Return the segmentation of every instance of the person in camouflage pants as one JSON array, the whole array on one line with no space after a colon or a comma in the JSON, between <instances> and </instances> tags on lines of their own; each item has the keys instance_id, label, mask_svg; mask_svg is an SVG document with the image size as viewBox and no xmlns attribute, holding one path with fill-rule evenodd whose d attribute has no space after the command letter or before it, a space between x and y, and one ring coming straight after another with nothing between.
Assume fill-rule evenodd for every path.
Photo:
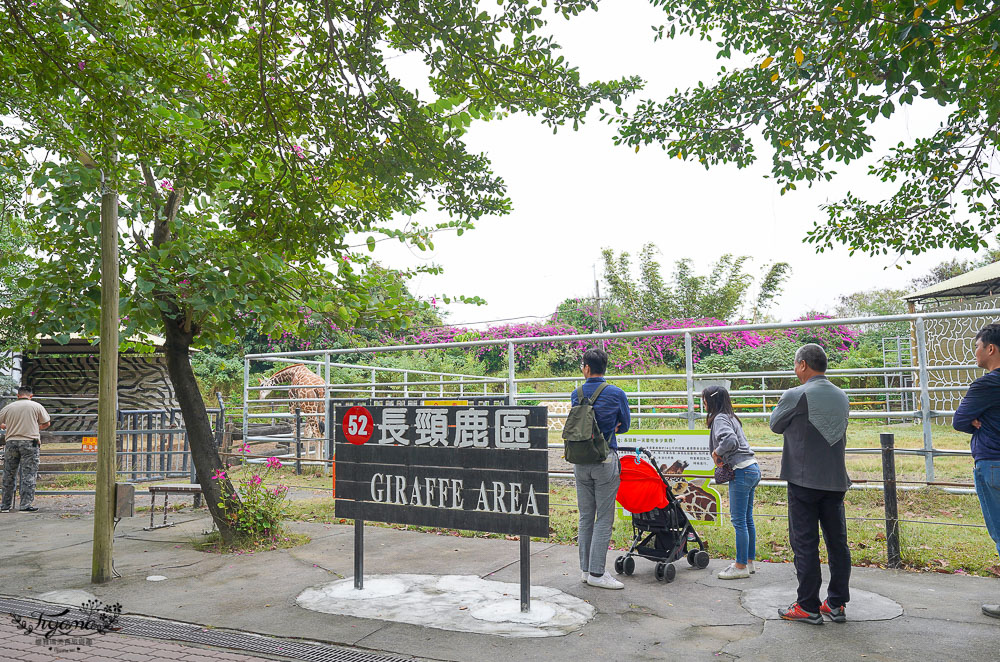
<instances>
[{"instance_id":1,"label":"person in camouflage pants","mask_svg":"<svg viewBox=\"0 0 1000 662\"><path fill-rule=\"evenodd\" d=\"M6 436L2 485L2 503L0 503L0 512L8 512L12 509L14 500L15 477L19 474L21 512L34 512L38 510L33 504L40 453L40 432L50 426L50 417L42 405L32 400L33 394L31 387L25 385L19 388L17 400L0 410L0 430L5 430Z\"/></svg>"},{"instance_id":2,"label":"person in camouflage pants","mask_svg":"<svg viewBox=\"0 0 1000 662\"><path fill-rule=\"evenodd\" d=\"M39 465L40 448L35 440L8 440L5 445L2 490L3 497L0 511L9 511L13 506L15 486L15 474L19 474L20 496L20 510L27 510L32 507L35 495L37 473Z\"/></svg>"}]
</instances>

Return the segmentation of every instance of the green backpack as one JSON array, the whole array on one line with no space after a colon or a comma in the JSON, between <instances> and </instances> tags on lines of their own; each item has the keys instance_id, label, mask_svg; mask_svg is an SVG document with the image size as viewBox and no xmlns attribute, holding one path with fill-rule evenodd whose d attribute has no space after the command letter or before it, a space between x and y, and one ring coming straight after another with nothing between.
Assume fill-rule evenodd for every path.
<instances>
[{"instance_id":1,"label":"green backpack","mask_svg":"<svg viewBox=\"0 0 1000 662\"><path fill-rule=\"evenodd\" d=\"M594 464L604 462L610 451L609 445L598 426L594 412L593 405L599 395L607 385L607 382L600 384L589 399L584 396L582 386L577 389L577 405L572 407L567 417L562 434L564 442L564 458L571 464Z\"/></svg>"}]
</instances>

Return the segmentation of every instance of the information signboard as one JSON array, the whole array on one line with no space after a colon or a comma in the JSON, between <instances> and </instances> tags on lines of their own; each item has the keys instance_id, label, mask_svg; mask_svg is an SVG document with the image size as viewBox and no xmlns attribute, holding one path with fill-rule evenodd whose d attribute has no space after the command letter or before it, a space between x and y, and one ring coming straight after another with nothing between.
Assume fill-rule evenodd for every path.
<instances>
[{"instance_id":1,"label":"information signboard","mask_svg":"<svg viewBox=\"0 0 1000 662\"><path fill-rule=\"evenodd\" d=\"M546 408L488 405L473 401L455 401L391 400L337 403L333 422L336 474L335 510L337 517L531 536L548 536L548 437Z\"/></svg>"},{"instance_id":2,"label":"information signboard","mask_svg":"<svg viewBox=\"0 0 1000 662\"><path fill-rule=\"evenodd\" d=\"M712 523L719 521L720 494L708 485L714 474L714 465L709 448L709 432L705 430L635 430L616 436L620 454L633 453L638 446L649 451L657 461L657 468L665 477L674 497L679 500L689 519ZM631 516L622 510L621 515Z\"/></svg>"}]
</instances>

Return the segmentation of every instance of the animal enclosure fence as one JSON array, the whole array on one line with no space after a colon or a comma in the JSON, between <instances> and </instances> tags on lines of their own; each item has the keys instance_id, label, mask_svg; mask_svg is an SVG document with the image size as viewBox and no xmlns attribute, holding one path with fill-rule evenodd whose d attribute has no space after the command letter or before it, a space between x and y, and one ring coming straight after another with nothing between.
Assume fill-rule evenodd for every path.
<instances>
[{"instance_id":1,"label":"animal enclosure fence","mask_svg":"<svg viewBox=\"0 0 1000 662\"><path fill-rule=\"evenodd\" d=\"M291 352L246 355L244 369L244 438L253 443L274 443L274 437L250 435L250 422L294 419L294 409L308 403L322 404L323 429L329 434L333 406L360 398L411 398L461 399L477 394L505 397L510 404L544 401L566 402L581 377L518 377L516 352L519 345L627 341L658 337L684 339L684 373L607 375L608 380L626 388L634 421L641 427L658 427L673 421L691 430L702 417L696 383L705 380L723 380L729 383L743 419L766 419L779 398L795 381L791 369L748 372L695 373L694 341L702 335L755 331L778 334L786 330L847 325L855 327L901 322L912 324L911 360L884 367L829 370L828 376L843 387L852 402L849 418L912 422L921 426L922 448L895 448L896 455L915 455L924 458L924 482L935 483L934 460L943 457L970 457L969 451L934 447L932 420L953 416L954 408L932 409L932 401L956 405L968 384L983 372L969 363L943 365L929 361L927 324L958 323L969 317L1000 318L1000 309L936 312L875 317L655 330L618 333L590 334ZM499 345L507 350L507 376L448 373L379 366L376 356L404 352L423 352ZM260 364L301 364L316 377L314 397L301 397L294 384L267 387L251 384L250 374ZM312 445L311 451L316 459L331 460L329 441ZM941 373L966 375L946 385L936 385L935 375ZM283 391L285 396L268 400L253 396L264 390ZM848 447L849 454L879 454L879 448ZM757 446L757 453L780 453L780 446ZM549 419L565 418L566 414L550 409ZM367 363L336 362L346 355ZM555 476L568 477L567 471L553 471ZM974 331L963 341L971 346ZM274 411L275 405L287 407L288 411ZM948 487L960 491L971 491L966 487Z\"/></svg>"}]
</instances>

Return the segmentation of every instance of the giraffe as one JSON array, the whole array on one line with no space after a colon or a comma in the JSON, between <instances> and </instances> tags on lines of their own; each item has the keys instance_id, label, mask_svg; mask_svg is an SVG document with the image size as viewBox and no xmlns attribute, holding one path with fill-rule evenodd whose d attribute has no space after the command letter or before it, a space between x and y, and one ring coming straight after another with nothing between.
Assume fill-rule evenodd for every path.
<instances>
[{"instance_id":1,"label":"giraffe","mask_svg":"<svg viewBox=\"0 0 1000 662\"><path fill-rule=\"evenodd\" d=\"M712 522L717 520L718 516L716 499L714 495L705 490L703 486L708 485L709 477L691 479L682 477L683 472L689 464L685 461L675 461L671 466L661 465L660 471L664 476L677 477L677 481L668 477L668 482L675 499L681 502L685 510L692 519Z\"/></svg>"},{"instance_id":2,"label":"giraffe","mask_svg":"<svg viewBox=\"0 0 1000 662\"><path fill-rule=\"evenodd\" d=\"M280 385L301 386L301 388L293 388L288 391L288 397L296 402L289 402L289 411L293 413L296 406L300 409L304 417L305 425L302 434L304 439L314 440L321 438L320 420L325 413L325 401L301 401L305 399L323 399L325 395L325 380L314 373L303 364L294 364L260 380L260 387L272 387ZM258 399L265 399L271 393L269 389L259 391ZM313 445L308 441L307 446ZM319 443L317 450L322 447Z\"/></svg>"}]
</instances>

